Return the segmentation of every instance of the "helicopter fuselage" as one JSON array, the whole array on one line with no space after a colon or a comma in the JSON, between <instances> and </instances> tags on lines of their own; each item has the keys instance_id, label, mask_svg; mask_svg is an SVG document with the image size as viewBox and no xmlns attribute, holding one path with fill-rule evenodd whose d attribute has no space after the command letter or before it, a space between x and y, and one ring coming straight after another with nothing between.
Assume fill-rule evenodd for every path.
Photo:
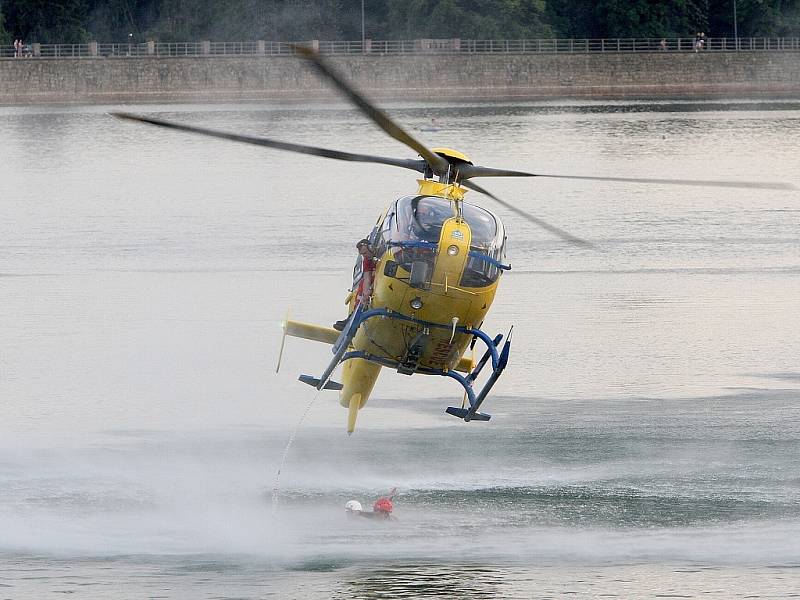
<instances>
[{"instance_id":1,"label":"helicopter fuselage","mask_svg":"<svg viewBox=\"0 0 800 600\"><path fill-rule=\"evenodd\" d=\"M462 202L462 194L453 199L452 187L421 179L419 194L398 199L381 215L370 237L370 242L377 254L369 306L358 307L356 294L351 292L347 299L351 314L358 309L382 313L363 320L350 341L350 350L361 355L344 361L340 403L351 411L348 430L353 430L356 412L366 404L382 367L391 365L401 374L442 374L456 370L469 374L475 363L466 354L475 337L471 330L480 326L492 304L502 271L508 267L502 264L505 242L504 228L498 218L487 210Z\"/></svg>"}]
</instances>

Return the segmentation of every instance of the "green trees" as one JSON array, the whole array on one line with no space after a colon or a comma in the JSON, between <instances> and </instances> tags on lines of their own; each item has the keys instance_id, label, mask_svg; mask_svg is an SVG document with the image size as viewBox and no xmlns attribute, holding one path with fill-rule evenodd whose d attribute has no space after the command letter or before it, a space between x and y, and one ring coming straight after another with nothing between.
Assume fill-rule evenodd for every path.
<instances>
[{"instance_id":1,"label":"green trees","mask_svg":"<svg viewBox=\"0 0 800 600\"><path fill-rule=\"evenodd\" d=\"M149 26L141 11L140 3L135 0L112 0L100 1L94 0L89 7L86 28L93 40L114 41L122 42L126 40L129 34L133 33L135 37L139 37L144 29Z\"/></svg>"},{"instance_id":2,"label":"green trees","mask_svg":"<svg viewBox=\"0 0 800 600\"><path fill-rule=\"evenodd\" d=\"M488 39L511 39L551 37L554 32L545 18L545 0L488 0L484 1L450 0L386 0L385 24L374 37L388 39L445 38Z\"/></svg>"},{"instance_id":3,"label":"green trees","mask_svg":"<svg viewBox=\"0 0 800 600\"><path fill-rule=\"evenodd\" d=\"M800 29L800 1L796 0L737 0L737 10L739 35L743 37L798 36Z\"/></svg>"},{"instance_id":4,"label":"green trees","mask_svg":"<svg viewBox=\"0 0 800 600\"><path fill-rule=\"evenodd\" d=\"M800 0L364 0L366 36L375 39L459 38L470 39L514 39L548 37L581 38L644 37L652 38L690 36L701 30L711 37L733 37L733 10L735 1L739 36L800 36ZM160 41L184 41L205 39L217 41L337 39L356 40L361 38L361 0L2 0L0 18L0 40L21 37L27 42L76 43L91 39L103 42L152 39Z\"/></svg>"},{"instance_id":5,"label":"green trees","mask_svg":"<svg viewBox=\"0 0 800 600\"><path fill-rule=\"evenodd\" d=\"M665 0L658 2L650 0L550 0L548 4L548 14L554 24L565 37L590 38L653 38L689 36L708 29L708 0Z\"/></svg>"},{"instance_id":6,"label":"green trees","mask_svg":"<svg viewBox=\"0 0 800 600\"><path fill-rule=\"evenodd\" d=\"M7 32L4 25L5 19L2 11L2 7L0 7L0 45L8 45L12 43L11 38L11 33Z\"/></svg>"},{"instance_id":7,"label":"green trees","mask_svg":"<svg viewBox=\"0 0 800 600\"><path fill-rule=\"evenodd\" d=\"M87 15L87 6L84 0L6 0L2 3L6 29L15 39L20 37L27 42L45 39L56 39L65 43L80 43L87 40L87 33L85 26Z\"/></svg>"}]
</instances>

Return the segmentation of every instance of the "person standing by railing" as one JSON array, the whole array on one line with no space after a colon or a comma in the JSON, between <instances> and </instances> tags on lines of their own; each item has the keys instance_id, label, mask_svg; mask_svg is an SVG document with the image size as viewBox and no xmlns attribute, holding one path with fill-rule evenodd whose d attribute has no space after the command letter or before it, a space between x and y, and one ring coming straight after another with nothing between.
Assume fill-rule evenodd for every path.
<instances>
[{"instance_id":1,"label":"person standing by railing","mask_svg":"<svg viewBox=\"0 0 800 600\"><path fill-rule=\"evenodd\" d=\"M705 36L704 32L698 32L694 40L694 52L696 53L704 49L705 45Z\"/></svg>"}]
</instances>

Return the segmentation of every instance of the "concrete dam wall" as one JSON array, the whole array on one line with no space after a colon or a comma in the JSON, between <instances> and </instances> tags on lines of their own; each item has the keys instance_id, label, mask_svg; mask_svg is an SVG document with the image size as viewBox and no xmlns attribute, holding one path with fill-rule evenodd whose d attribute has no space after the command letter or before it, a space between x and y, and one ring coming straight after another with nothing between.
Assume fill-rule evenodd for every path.
<instances>
[{"instance_id":1,"label":"concrete dam wall","mask_svg":"<svg viewBox=\"0 0 800 600\"><path fill-rule=\"evenodd\" d=\"M336 55L327 59L369 96L379 99L428 100L531 99L561 97L666 97L785 96L800 97L800 52L684 53L661 53L533 54L474 54ZM281 55L277 56L205 57L35 58L0 60L0 104L185 102L329 100L339 95L298 57Z\"/></svg>"}]
</instances>

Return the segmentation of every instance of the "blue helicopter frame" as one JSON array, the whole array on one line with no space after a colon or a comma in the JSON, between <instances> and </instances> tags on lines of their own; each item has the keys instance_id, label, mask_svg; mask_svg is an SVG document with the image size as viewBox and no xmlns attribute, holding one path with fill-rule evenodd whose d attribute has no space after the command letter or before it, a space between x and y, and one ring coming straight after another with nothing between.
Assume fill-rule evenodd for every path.
<instances>
[{"instance_id":1,"label":"blue helicopter frame","mask_svg":"<svg viewBox=\"0 0 800 600\"><path fill-rule=\"evenodd\" d=\"M424 367L415 367L412 373L416 373L449 377L457 381L464 388L470 407L448 407L445 412L468 422L472 420L488 421L492 416L478 411L481 405L507 365L511 344L512 327L501 350L497 350L503 339L503 335L499 334L493 339L480 329L456 326L454 332L465 333L483 341L487 347L485 353L469 374L464 376L454 370L441 371ZM381 317L410 322L428 328L452 329L449 326L410 317L385 308L365 309L359 304L350 316L343 330L334 344L332 350L334 357L321 376L317 378L310 375L300 375L299 380L320 390L325 389L341 390L343 385L330 379L332 373L339 364L347 360L359 358L399 370L404 366L401 362L378 356L359 350L347 351L349 345L363 323L372 318ZM492 372L485 384L476 394L473 383L490 360Z\"/></svg>"}]
</instances>

